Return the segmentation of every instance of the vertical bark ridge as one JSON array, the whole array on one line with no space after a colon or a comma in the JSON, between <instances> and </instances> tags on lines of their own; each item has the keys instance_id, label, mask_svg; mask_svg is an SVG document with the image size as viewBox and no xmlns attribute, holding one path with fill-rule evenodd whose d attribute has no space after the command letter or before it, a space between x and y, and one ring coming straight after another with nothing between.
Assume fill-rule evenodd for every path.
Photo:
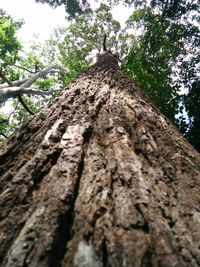
<instances>
[{"instance_id":1,"label":"vertical bark ridge","mask_svg":"<svg viewBox=\"0 0 200 267\"><path fill-rule=\"evenodd\" d=\"M118 92L120 86L116 89L112 84L111 80L109 96L110 100L103 107L96 121L94 129L94 137L89 145L85 159L85 165L80 190L75 207L75 215L72 240L70 250L66 254L63 266L84 266L85 262L90 266L121 266L126 258L126 266L187 266L185 259L193 266L199 266L198 252L193 256L180 253L182 241L177 239L185 238L179 235L179 229L173 229L177 221L182 221L181 208L185 205L182 199L190 197L184 187L184 196L178 195L177 191L191 171L194 172L195 185L199 184L199 162L197 162L196 168L192 171L192 159L196 162L194 154L199 158L193 149L189 158L184 156L189 146L181 136L177 136L176 128L170 125L152 104L145 99L139 100L129 95L139 94L137 88L129 88L126 94ZM179 153L182 160L189 166L183 170L177 164L176 159ZM198 207L199 197L197 199L189 205ZM86 250L91 251L92 257L87 261ZM108 261L104 259L106 250L109 256ZM166 151L161 151L164 142ZM187 225L182 224L183 229L187 230ZM193 246L188 238L188 246ZM172 212L178 209L178 215ZM102 201L102 195L107 201ZM118 79L121 78L118 72ZM190 231L190 236L194 235ZM84 257L85 261L81 262ZM194 221L190 224L194 225Z\"/></svg>"},{"instance_id":2,"label":"vertical bark ridge","mask_svg":"<svg viewBox=\"0 0 200 267\"><path fill-rule=\"evenodd\" d=\"M32 204L26 214L24 219L26 222L8 252L6 262L4 262L2 266L26 266L27 263L31 262L31 266L49 266L58 266L58 260L61 256L57 246L55 252L52 251L52 247L55 247L54 243L59 244L58 239L62 241L63 237L59 234L60 227L59 223L64 223L65 227L69 224L69 220L71 217L70 212L72 212L73 203L75 196L75 188L78 181L78 175L81 175L80 169L83 159L83 135L85 132L85 126L76 125L68 127L60 142L60 147L63 148L59 156L55 165L51 169L49 173L42 179L40 186L33 196ZM38 255L32 258L31 250ZM50 252L51 256L49 261L47 256ZM28 244L25 247L21 246L22 243ZM65 236L68 236L65 229ZM34 239L38 239L36 244ZM52 182L54 186L52 189Z\"/></svg>"},{"instance_id":3,"label":"vertical bark ridge","mask_svg":"<svg viewBox=\"0 0 200 267\"><path fill-rule=\"evenodd\" d=\"M5 249L7 249L12 241L16 236L25 223L26 219L22 216L27 210L31 204L32 200L32 195L38 187L45 174L49 172L52 166L56 164L58 158L61 151L55 147L52 143L51 149L48 150L38 149L35 154L33 158L30 160L13 176L11 181L7 183L1 194L0 208L1 212L1 225L2 233L4 233L3 238L1 245L1 255L5 253ZM11 225L9 229L7 229L7 225ZM4 247L3 243L6 243L6 246ZM15 206L17 202L17 209ZM15 218L15 220L12 219Z\"/></svg>"},{"instance_id":4,"label":"vertical bark ridge","mask_svg":"<svg viewBox=\"0 0 200 267\"><path fill-rule=\"evenodd\" d=\"M85 101L85 97L80 96L80 89L75 83L73 90L74 93L70 95L70 91L62 95L68 99L61 104L62 115L60 109L56 111L57 115L53 114L53 123L51 128L44 133L42 139L38 145L38 149L32 157L28 160L19 168L18 163L11 168L10 186L5 183L6 189L2 188L2 193L4 196L3 201L1 206L3 211L3 203L10 203L3 217L4 220L1 225L2 230L8 223L13 231L4 232L4 237L2 241L2 256L13 241L13 244L7 254L8 255L2 266L21 266L25 266L31 257L30 251L34 249L29 244L26 248L19 250L18 248L28 237L29 230L34 237L38 239L39 233L36 226L39 224L42 225L42 220L36 220L40 215L40 211L45 208L33 204L34 202L39 203L40 198L34 201L34 196L38 196L40 189L47 185L43 185L43 181L50 175L55 166L59 165L59 159L63 149L62 138L66 128L68 129L78 122L85 120L83 116L79 111L80 102ZM95 96L96 100L96 105L90 109L91 102L94 98L94 92L89 92L89 90L85 90L85 94L90 95L88 106L85 113L88 113L88 117L93 117L98 116L98 113L105 99L101 96L101 92ZM73 217L73 200L70 200L68 209L62 214L57 216L59 223L59 229L62 233L66 225L70 226L70 222ZM51 251L53 256L48 261L49 266L53 266L57 265L62 253L57 253L58 236L60 235L58 230L54 239L51 243L56 249ZM77 182L73 186L73 192L71 198L75 200L83 166L83 158L84 152L80 152L82 156L76 170L78 174ZM83 142L81 145L84 151L86 145L90 138L93 129L89 126L83 134ZM22 213L22 209L25 214L18 222L12 221L12 217L16 217ZM41 255L36 262L32 261L32 266L37 266L37 264L44 264L40 262ZM18 203L18 209L12 212L14 203ZM36 234L33 229L28 225L33 222ZM72 112L68 103L73 104L73 108ZM37 134L33 141L38 142ZM66 115L64 111L70 111L71 113ZM4 176L1 180L9 180ZM66 236L70 235L65 231ZM48 213L44 215L48 218ZM14 240L16 236L20 237ZM63 246L63 240L60 245ZM5 240L6 245L3 244ZM104 95L103 88L102 93ZM72 124L72 126L66 126ZM30 223L28 219L30 217ZM69 152L69 147L67 151Z\"/></svg>"}]
</instances>

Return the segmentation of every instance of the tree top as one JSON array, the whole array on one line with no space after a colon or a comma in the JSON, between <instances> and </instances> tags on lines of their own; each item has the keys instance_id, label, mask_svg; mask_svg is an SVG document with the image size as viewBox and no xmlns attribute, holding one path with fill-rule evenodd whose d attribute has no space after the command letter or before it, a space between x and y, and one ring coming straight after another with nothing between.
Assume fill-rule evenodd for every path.
<instances>
[{"instance_id":1,"label":"tree top","mask_svg":"<svg viewBox=\"0 0 200 267\"><path fill-rule=\"evenodd\" d=\"M97 55L97 63L95 64L101 65L105 65L103 66L107 65L109 67L115 68L119 68L118 61L118 59L116 55L109 51L105 51Z\"/></svg>"}]
</instances>

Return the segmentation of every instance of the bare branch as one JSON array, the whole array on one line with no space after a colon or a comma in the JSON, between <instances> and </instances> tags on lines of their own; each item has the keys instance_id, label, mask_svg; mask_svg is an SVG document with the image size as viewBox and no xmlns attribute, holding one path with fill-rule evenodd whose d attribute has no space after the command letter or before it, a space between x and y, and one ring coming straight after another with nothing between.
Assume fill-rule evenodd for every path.
<instances>
[{"instance_id":1,"label":"bare branch","mask_svg":"<svg viewBox=\"0 0 200 267\"><path fill-rule=\"evenodd\" d=\"M0 135L4 137L5 138L7 138L7 135L1 132L0 131Z\"/></svg>"},{"instance_id":2,"label":"bare branch","mask_svg":"<svg viewBox=\"0 0 200 267\"><path fill-rule=\"evenodd\" d=\"M28 79L27 78L20 81L14 81L10 82L12 83L12 86L19 86L26 82ZM0 85L0 90L6 88L11 86L9 85L6 83L6 85L5 83Z\"/></svg>"},{"instance_id":3,"label":"bare branch","mask_svg":"<svg viewBox=\"0 0 200 267\"><path fill-rule=\"evenodd\" d=\"M32 71L24 67L17 65L13 65L13 66L21 69L33 74L36 72L34 71Z\"/></svg>"},{"instance_id":4,"label":"bare branch","mask_svg":"<svg viewBox=\"0 0 200 267\"><path fill-rule=\"evenodd\" d=\"M26 88L19 86L21 87L8 87L0 90L0 102L4 101L10 98L14 98L18 96L19 94L36 95L49 95L56 91L60 91L58 90L44 91L34 88L30 87L26 87Z\"/></svg>"},{"instance_id":5,"label":"bare branch","mask_svg":"<svg viewBox=\"0 0 200 267\"><path fill-rule=\"evenodd\" d=\"M12 82L9 81L4 74L0 71L0 78L2 78L2 80L8 84L10 86L12 86Z\"/></svg>"},{"instance_id":6,"label":"bare branch","mask_svg":"<svg viewBox=\"0 0 200 267\"><path fill-rule=\"evenodd\" d=\"M0 90L0 102L4 101L10 98L14 98L21 94L32 95L51 95L55 92L59 92L60 90L61 89L53 90L42 90L31 87L24 88L20 86L21 87L8 87Z\"/></svg>"},{"instance_id":7,"label":"bare branch","mask_svg":"<svg viewBox=\"0 0 200 267\"><path fill-rule=\"evenodd\" d=\"M107 51L106 42L106 37L107 37L105 33L103 41L103 51Z\"/></svg>"},{"instance_id":8,"label":"bare branch","mask_svg":"<svg viewBox=\"0 0 200 267\"><path fill-rule=\"evenodd\" d=\"M1 132L0 131L0 135L1 135L5 138L7 138L7 135Z\"/></svg>"},{"instance_id":9,"label":"bare branch","mask_svg":"<svg viewBox=\"0 0 200 267\"><path fill-rule=\"evenodd\" d=\"M10 113L8 117L7 122L9 122L11 117L15 112L19 104L19 100L14 108L14 110Z\"/></svg>"},{"instance_id":10,"label":"bare branch","mask_svg":"<svg viewBox=\"0 0 200 267\"><path fill-rule=\"evenodd\" d=\"M58 70L58 69L63 71L64 69L63 67L56 64L54 64L50 66L46 68L45 68L37 73L32 75L27 79L25 79L21 81L14 82L9 86L6 84L1 85L0 88L0 102L7 100L5 99L13 98L17 97L17 96L22 94L26 94L31 95L29 94L38 95L49 95L56 91L60 91L61 90L44 91L30 87L36 80L42 77L47 75L51 72Z\"/></svg>"},{"instance_id":11,"label":"bare branch","mask_svg":"<svg viewBox=\"0 0 200 267\"><path fill-rule=\"evenodd\" d=\"M30 86L38 79L47 75L51 72L55 71L56 70L60 70L65 71L65 69L63 67L56 64L54 64L42 70L37 73L32 75L28 78L24 79L20 81L17 81L11 82L11 85L5 84L0 85L0 89L9 88L7 87L16 86L28 87Z\"/></svg>"},{"instance_id":12,"label":"bare branch","mask_svg":"<svg viewBox=\"0 0 200 267\"><path fill-rule=\"evenodd\" d=\"M21 104L29 114L34 115L34 114L25 103L22 97L20 96L22 95L18 95L18 99Z\"/></svg>"},{"instance_id":13,"label":"bare branch","mask_svg":"<svg viewBox=\"0 0 200 267\"><path fill-rule=\"evenodd\" d=\"M165 3L163 11L161 16L161 20L164 18L167 11L168 6L169 2L168 0L165 2Z\"/></svg>"},{"instance_id":14,"label":"bare branch","mask_svg":"<svg viewBox=\"0 0 200 267\"><path fill-rule=\"evenodd\" d=\"M54 64L50 66L46 68L45 68L37 73L30 76L27 81L23 84L21 86L22 88L31 86L36 80L44 76L45 76L51 72L57 69L64 70L64 68L56 64Z\"/></svg>"}]
</instances>

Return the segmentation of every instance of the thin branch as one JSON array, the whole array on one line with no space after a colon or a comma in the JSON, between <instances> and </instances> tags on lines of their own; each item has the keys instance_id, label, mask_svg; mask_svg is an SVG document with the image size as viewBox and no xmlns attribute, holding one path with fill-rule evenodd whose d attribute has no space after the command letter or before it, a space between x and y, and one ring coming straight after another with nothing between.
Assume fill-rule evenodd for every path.
<instances>
[{"instance_id":1,"label":"thin branch","mask_svg":"<svg viewBox=\"0 0 200 267\"><path fill-rule=\"evenodd\" d=\"M161 21L162 21L167 11L169 1L167 0L166 0L165 4L164 9L161 15Z\"/></svg>"},{"instance_id":2,"label":"thin branch","mask_svg":"<svg viewBox=\"0 0 200 267\"><path fill-rule=\"evenodd\" d=\"M21 86L22 88L31 86L36 80L44 76L45 76L56 69L64 70L64 68L56 64L54 64L50 66L46 68L45 68L37 73L32 75L32 76L29 77L27 81L23 84Z\"/></svg>"},{"instance_id":3,"label":"thin branch","mask_svg":"<svg viewBox=\"0 0 200 267\"><path fill-rule=\"evenodd\" d=\"M107 37L105 33L103 41L103 51L107 51L106 43L106 39Z\"/></svg>"},{"instance_id":4,"label":"thin branch","mask_svg":"<svg viewBox=\"0 0 200 267\"><path fill-rule=\"evenodd\" d=\"M5 134L1 132L0 131L0 135L4 137L5 138L9 137Z\"/></svg>"},{"instance_id":5,"label":"thin branch","mask_svg":"<svg viewBox=\"0 0 200 267\"><path fill-rule=\"evenodd\" d=\"M12 65L15 67L19 68L28 72L34 74L35 72L28 69L24 67L17 65Z\"/></svg>"},{"instance_id":6,"label":"thin branch","mask_svg":"<svg viewBox=\"0 0 200 267\"><path fill-rule=\"evenodd\" d=\"M37 64L35 64L35 73L37 73L39 69Z\"/></svg>"},{"instance_id":7,"label":"thin branch","mask_svg":"<svg viewBox=\"0 0 200 267\"><path fill-rule=\"evenodd\" d=\"M21 104L29 114L34 115L34 114L25 103L22 97L20 96L22 95L18 95L18 99Z\"/></svg>"},{"instance_id":8,"label":"thin branch","mask_svg":"<svg viewBox=\"0 0 200 267\"><path fill-rule=\"evenodd\" d=\"M26 82L28 79L27 78L20 81L12 81L12 86L19 86ZM5 83L0 85L0 90L5 88L12 87L6 83L5 85Z\"/></svg>"},{"instance_id":9,"label":"thin branch","mask_svg":"<svg viewBox=\"0 0 200 267\"><path fill-rule=\"evenodd\" d=\"M8 84L10 86L12 86L12 82L9 81L4 74L0 71L0 78L2 78L2 80Z\"/></svg>"},{"instance_id":10,"label":"thin branch","mask_svg":"<svg viewBox=\"0 0 200 267\"><path fill-rule=\"evenodd\" d=\"M8 120L9 123L11 117L15 112L19 104L19 98L18 101L15 107L14 106L14 110L9 114L7 121Z\"/></svg>"},{"instance_id":11,"label":"thin branch","mask_svg":"<svg viewBox=\"0 0 200 267\"><path fill-rule=\"evenodd\" d=\"M99 53L101 51L101 47L99 48L97 44L93 41L92 40L88 40L88 44L92 43L92 44L97 50Z\"/></svg>"}]
</instances>

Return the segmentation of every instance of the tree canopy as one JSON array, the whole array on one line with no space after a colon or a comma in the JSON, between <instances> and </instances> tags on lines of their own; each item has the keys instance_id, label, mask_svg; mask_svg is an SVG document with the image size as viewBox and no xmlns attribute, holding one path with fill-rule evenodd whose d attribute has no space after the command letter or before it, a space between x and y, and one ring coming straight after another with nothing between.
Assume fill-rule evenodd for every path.
<instances>
[{"instance_id":1,"label":"tree canopy","mask_svg":"<svg viewBox=\"0 0 200 267\"><path fill-rule=\"evenodd\" d=\"M85 0L80 1L74 0L36 0L36 2L45 3L46 3L55 8L62 5L66 7L65 8L66 12L71 16L69 17L74 17L78 14L82 13L83 12L82 8L87 4L87 1Z\"/></svg>"},{"instance_id":2,"label":"tree canopy","mask_svg":"<svg viewBox=\"0 0 200 267\"><path fill-rule=\"evenodd\" d=\"M1 69L6 66L10 64L12 64L16 62L18 54L18 52L21 48L22 47L20 41L17 39L15 34L18 28L19 29L20 28L23 22L21 21L14 21L6 12L1 9L0 10L0 38L1 40L0 45L1 65Z\"/></svg>"},{"instance_id":3,"label":"tree canopy","mask_svg":"<svg viewBox=\"0 0 200 267\"><path fill-rule=\"evenodd\" d=\"M37 2L47 3L54 7L64 5L69 15L67 27L55 29L49 39L42 45L33 45L31 51L22 53L22 48L20 42L16 37L16 32L22 22L15 22L2 11L1 26L2 42L1 47L2 51L1 56L2 65L1 72L2 83L27 78L27 70L35 73L55 63L63 67L65 71L57 72L53 76L35 81L34 87L44 90L51 89L55 87L62 89L79 74L91 65L96 54L102 50L102 44L105 34L107 38L107 47L113 51L118 52L121 66L126 73L133 78L155 104L180 130L196 148L200 151L200 141L198 137L200 129L199 90L199 68L200 64L199 49L200 42L199 23L199 8L198 1L155 0L147 1L102 1L96 10L92 9L89 1L71 1L37 0ZM120 3L129 6L133 11L123 28L112 16L112 7ZM24 99L36 112L49 101L49 97L42 97L39 102L37 97L29 98L23 95ZM14 99L15 114L22 114L13 120L17 125L28 113ZM0 130L4 133L5 126ZM6 120L4 115L2 121ZM19 49L21 52L19 58Z\"/></svg>"},{"instance_id":4,"label":"tree canopy","mask_svg":"<svg viewBox=\"0 0 200 267\"><path fill-rule=\"evenodd\" d=\"M18 39L16 34L18 29L22 26L23 22L21 21L15 21L1 9L0 11L1 15L0 20L0 35L1 39L0 46L0 59L1 63L0 68L0 106L1 110L0 117L0 138L5 138L22 122L27 115L36 113L45 105L47 104L49 97L48 95L52 94L56 91L53 87L54 79L45 77L51 72L62 68L58 65L48 63L49 66L45 68L45 64L39 58L34 51L34 46L31 51L26 53L22 50L22 44ZM9 104L7 100L11 98L14 100ZM35 97L30 98L30 94ZM51 87L51 91L47 90Z\"/></svg>"}]
</instances>

